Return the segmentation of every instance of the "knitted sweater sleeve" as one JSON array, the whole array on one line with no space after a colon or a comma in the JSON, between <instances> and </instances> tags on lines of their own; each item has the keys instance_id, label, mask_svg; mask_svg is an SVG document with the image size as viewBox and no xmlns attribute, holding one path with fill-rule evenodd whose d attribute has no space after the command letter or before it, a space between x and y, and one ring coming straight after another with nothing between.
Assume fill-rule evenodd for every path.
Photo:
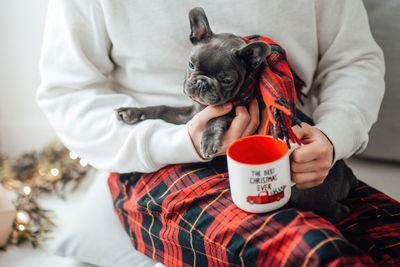
<instances>
[{"instance_id":1,"label":"knitted sweater sleeve","mask_svg":"<svg viewBox=\"0 0 400 267\"><path fill-rule=\"evenodd\" d=\"M108 76L112 73L114 65L109 55L112 45L108 35L100 2L91 0L83 1L59 0L49 2L40 67L42 81L37 93L37 102L66 146L88 160L96 168L114 172L129 172L133 171L148 172L154 171L168 164L202 161L193 146L185 125L174 125L158 120L145 121L136 125L125 125L116 119L114 109L124 106L133 106L137 104L133 98L124 94L116 93L110 84Z\"/></svg>"},{"instance_id":2,"label":"knitted sweater sleeve","mask_svg":"<svg viewBox=\"0 0 400 267\"><path fill-rule=\"evenodd\" d=\"M313 87L317 93L318 103L313 115L317 127L328 136L334 146L335 152L335 160L347 158L353 154L364 150L368 142L368 133L377 116L384 92L384 63L383 54L371 35L366 11L361 0L337 0L333 1L316 1L317 33L320 58L315 76Z\"/></svg>"}]
</instances>

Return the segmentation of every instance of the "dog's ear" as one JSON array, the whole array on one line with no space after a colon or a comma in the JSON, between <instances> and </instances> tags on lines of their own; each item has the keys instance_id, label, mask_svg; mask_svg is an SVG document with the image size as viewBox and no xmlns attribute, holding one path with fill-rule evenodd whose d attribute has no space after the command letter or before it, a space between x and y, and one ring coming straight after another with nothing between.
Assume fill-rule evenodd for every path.
<instances>
[{"instance_id":1,"label":"dog's ear","mask_svg":"<svg viewBox=\"0 0 400 267\"><path fill-rule=\"evenodd\" d=\"M205 40L211 37L213 34L210 28L205 12L202 8L198 7L197 7L190 10L189 15L190 25L191 29L190 40L192 44L196 44L200 41Z\"/></svg>"},{"instance_id":2,"label":"dog's ear","mask_svg":"<svg viewBox=\"0 0 400 267\"><path fill-rule=\"evenodd\" d=\"M245 61L247 66L254 69L259 67L261 63L265 60L266 56L270 54L271 50L271 46L264 42L254 42L249 44L237 51L237 55L243 60Z\"/></svg>"}]
</instances>

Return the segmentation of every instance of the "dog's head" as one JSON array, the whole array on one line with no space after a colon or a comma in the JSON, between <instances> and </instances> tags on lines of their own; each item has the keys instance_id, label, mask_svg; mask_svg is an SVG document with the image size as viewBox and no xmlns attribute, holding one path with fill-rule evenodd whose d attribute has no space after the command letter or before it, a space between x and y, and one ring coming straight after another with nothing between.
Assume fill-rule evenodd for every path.
<instances>
[{"instance_id":1,"label":"dog's head","mask_svg":"<svg viewBox=\"0 0 400 267\"><path fill-rule=\"evenodd\" d=\"M188 67L184 82L184 93L194 100L202 104L209 105L220 105L232 101L238 93L243 83L248 72L259 67L270 52L270 46L263 42L255 42L247 44L239 37L229 33L214 34L211 30L203 8L194 8L189 12L189 16L191 31L190 38L193 48L189 58Z\"/></svg>"}]
</instances>

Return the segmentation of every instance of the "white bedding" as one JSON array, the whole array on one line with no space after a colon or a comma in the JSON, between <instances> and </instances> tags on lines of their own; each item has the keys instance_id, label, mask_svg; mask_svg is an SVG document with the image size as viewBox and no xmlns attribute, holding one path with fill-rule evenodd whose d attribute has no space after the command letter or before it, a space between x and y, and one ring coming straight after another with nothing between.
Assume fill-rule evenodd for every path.
<instances>
[{"instance_id":1,"label":"white bedding","mask_svg":"<svg viewBox=\"0 0 400 267\"><path fill-rule=\"evenodd\" d=\"M0 266L9 267L68 267L84 267L93 266L93 265L82 263L70 258L59 257L52 254L46 249L32 249L31 244L26 244L20 247L10 247L7 252L0 252Z\"/></svg>"},{"instance_id":2,"label":"white bedding","mask_svg":"<svg viewBox=\"0 0 400 267\"><path fill-rule=\"evenodd\" d=\"M91 172L82 182L76 191L68 195L66 201L60 199L56 197L47 196L40 200L40 203L46 208L54 210L56 215L54 220L58 226L57 227L52 235L54 238L45 242L41 247L34 249L30 243L26 243L20 246L9 246L6 252L0 250L0 266L15 267L26 267L30 266L35 267L51 267L55 266L60 267L82 267L93 266L89 264L79 262L73 259L55 256L51 251L51 247L54 243L56 237L59 236L64 225L68 224L68 218L72 216L76 208L76 207L85 195L88 190L89 186L93 181L93 176L94 172Z\"/></svg>"},{"instance_id":3,"label":"white bedding","mask_svg":"<svg viewBox=\"0 0 400 267\"><path fill-rule=\"evenodd\" d=\"M108 174L99 172L91 171L83 181L78 189L72 193L67 195L66 201L54 196L43 197L40 201L43 207L55 211L54 220L58 227L54 229L53 238L44 242L40 248L33 249L29 242L17 247L10 246L6 252L0 251L0 266L15 267L54 267L85 267L94 265L82 262L95 263L96 266L107 266L120 267L128 266L143 267L164 266L157 264L149 258L134 250L127 236L120 225L112 207L111 197L106 183Z\"/></svg>"}]
</instances>

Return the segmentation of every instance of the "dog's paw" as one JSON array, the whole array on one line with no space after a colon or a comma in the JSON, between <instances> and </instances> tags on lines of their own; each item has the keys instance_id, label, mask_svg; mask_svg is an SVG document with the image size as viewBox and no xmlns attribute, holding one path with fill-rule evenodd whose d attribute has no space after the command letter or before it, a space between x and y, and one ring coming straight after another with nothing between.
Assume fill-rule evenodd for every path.
<instances>
[{"instance_id":1,"label":"dog's paw","mask_svg":"<svg viewBox=\"0 0 400 267\"><path fill-rule=\"evenodd\" d=\"M202 157L206 159L210 159L217 153L221 150L222 146L223 138L221 138L217 135L211 134L213 133L208 133L204 132L201 142L200 151L202 155Z\"/></svg>"},{"instance_id":2,"label":"dog's paw","mask_svg":"<svg viewBox=\"0 0 400 267\"><path fill-rule=\"evenodd\" d=\"M124 107L114 110L116 111L117 119L124 122L125 123L129 124L133 124L146 119L146 115L143 109L139 108L135 108Z\"/></svg>"}]
</instances>

